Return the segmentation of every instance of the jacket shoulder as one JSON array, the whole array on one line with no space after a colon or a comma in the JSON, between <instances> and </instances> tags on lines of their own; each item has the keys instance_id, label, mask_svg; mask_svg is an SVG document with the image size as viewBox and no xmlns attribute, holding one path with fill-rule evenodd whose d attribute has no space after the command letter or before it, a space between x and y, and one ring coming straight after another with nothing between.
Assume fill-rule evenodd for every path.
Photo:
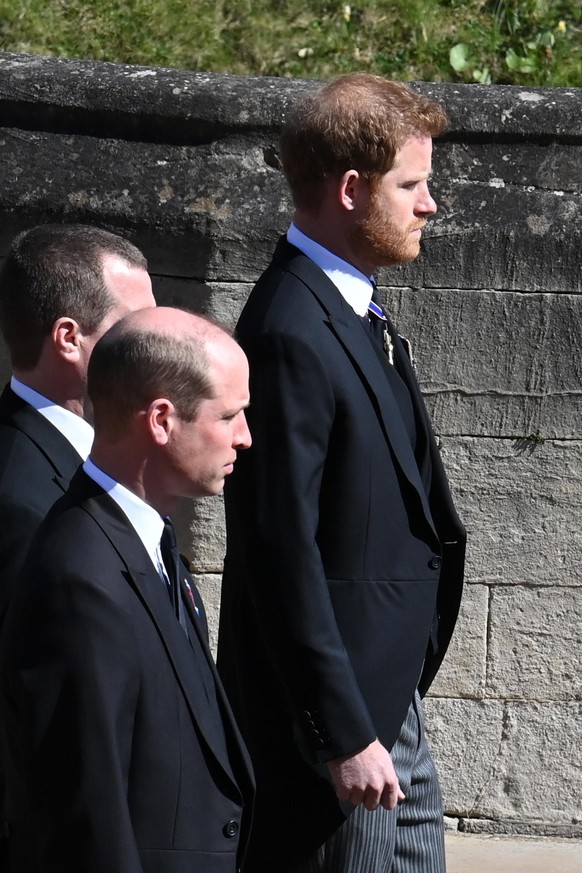
<instances>
[{"instance_id":1,"label":"jacket shoulder","mask_svg":"<svg viewBox=\"0 0 582 873\"><path fill-rule=\"evenodd\" d=\"M300 337L308 334L327 319L328 311L322 300L323 295L339 295L323 272L308 258L296 250L297 255L290 259L275 258L260 277L251 292L241 314L236 330L237 336L244 346L244 342L258 333L266 331L278 332Z\"/></svg>"},{"instance_id":2,"label":"jacket shoulder","mask_svg":"<svg viewBox=\"0 0 582 873\"><path fill-rule=\"evenodd\" d=\"M56 478L59 474L58 469L41 449L34 440L17 428L0 424L0 502L29 506L44 514L63 492L63 488L56 483ZM79 457L67 472L70 476L80 461Z\"/></svg>"}]
</instances>

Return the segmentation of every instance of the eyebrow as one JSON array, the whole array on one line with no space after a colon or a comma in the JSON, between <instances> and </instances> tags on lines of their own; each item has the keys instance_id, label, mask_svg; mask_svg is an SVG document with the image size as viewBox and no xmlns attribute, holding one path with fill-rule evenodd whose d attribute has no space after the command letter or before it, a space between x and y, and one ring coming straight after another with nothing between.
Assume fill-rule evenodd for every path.
<instances>
[{"instance_id":1,"label":"eyebrow","mask_svg":"<svg viewBox=\"0 0 582 873\"><path fill-rule=\"evenodd\" d=\"M223 411L222 416L224 418L232 417L237 414L241 411L248 409L250 405L250 400L247 403L239 407L234 408Z\"/></svg>"}]
</instances>

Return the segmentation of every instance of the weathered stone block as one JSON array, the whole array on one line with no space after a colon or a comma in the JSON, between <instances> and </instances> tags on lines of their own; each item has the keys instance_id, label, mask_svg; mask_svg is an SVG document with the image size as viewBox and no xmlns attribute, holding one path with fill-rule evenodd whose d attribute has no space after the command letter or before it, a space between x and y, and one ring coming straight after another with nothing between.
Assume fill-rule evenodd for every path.
<instances>
[{"instance_id":1,"label":"weathered stone block","mask_svg":"<svg viewBox=\"0 0 582 873\"><path fill-rule=\"evenodd\" d=\"M74 116L80 124L95 130L106 125L143 135L144 126L174 139L186 138L204 141L216 127L221 130L249 126L253 121L258 128L269 128L278 123L291 102L319 86L317 80L238 76L20 54L5 52L0 60L3 77L0 81L0 98L8 98L12 118L32 103L45 123L64 113ZM580 97L578 89L540 88L449 84L413 83L417 90L446 104L450 115L449 135L456 140L460 132L475 140L474 134L490 131L505 139L527 137L530 142L545 137L550 129L558 137L578 137Z\"/></svg>"},{"instance_id":2,"label":"weathered stone block","mask_svg":"<svg viewBox=\"0 0 582 873\"><path fill-rule=\"evenodd\" d=\"M506 818L501 821L490 819L461 818L457 820L459 832L469 834L511 835L518 836L537 837L568 838L578 860L582 850L582 846L577 845L573 840L582 839L582 825L578 822L547 823L540 819L527 821ZM553 873L555 868L551 868Z\"/></svg>"},{"instance_id":3,"label":"weathered stone block","mask_svg":"<svg viewBox=\"0 0 582 873\"><path fill-rule=\"evenodd\" d=\"M214 497L201 498L191 501L183 501L174 516L178 542L181 550L190 561L194 572L199 574L212 573L222 573L226 544L224 521L224 507L222 495Z\"/></svg>"},{"instance_id":4,"label":"weathered stone block","mask_svg":"<svg viewBox=\"0 0 582 873\"><path fill-rule=\"evenodd\" d=\"M442 439L442 457L451 481L460 514L468 530L467 575L468 581L492 584L511 584L571 586L580 584L582 561L582 528L580 524L582 497L582 442L549 440L543 443L503 440L447 437Z\"/></svg>"},{"instance_id":5,"label":"weathered stone block","mask_svg":"<svg viewBox=\"0 0 582 873\"><path fill-rule=\"evenodd\" d=\"M582 682L580 676L580 665L582 661L582 581L579 588L553 588L497 587L492 590L490 612L490 643L488 663L487 695L496 697L537 700L563 700L582 699Z\"/></svg>"},{"instance_id":6,"label":"weathered stone block","mask_svg":"<svg viewBox=\"0 0 582 873\"><path fill-rule=\"evenodd\" d=\"M465 585L460 612L454 635L440 670L430 690L431 696L452 697L483 698L485 690L489 589L483 585Z\"/></svg>"},{"instance_id":7,"label":"weathered stone block","mask_svg":"<svg viewBox=\"0 0 582 873\"><path fill-rule=\"evenodd\" d=\"M438 146L446 144L446 150L437 149L434 162L435 175L455 185L470 186L487 185L493 188L503 190L509 186L514 190L530 193L559 192L559 197L566 193L582 192L582 168L578 159L578 146L567 141L554 140L542 143L534 137L530 139L498 142L486 141L439 141Z\"/></svg>"},{"instance_id":8,"label":"weathered stone block","mask_svg":"<svg viewBox=\"0 0 582 873\"><path fill-rule=\"evenodd\" d=\"M198 313L207 314L210 306L211 292L206 284L195 279L187 278L152 275L152 285L155 298L158 305L182 308Z\"/></svg>"},{"instance_id":9,"label":"weathered stone block","mask_svg":"<svg viewBox=\"0 0 582 873\"><path fill-rule=\"evenodd\" d=\"M549 394L535 393L531 394L493 389L466 393L461 390L436 390L424 387L427 406L437 429L441 434L450 431L466 435L498 436L504 439L514 439L525 448L529 440L533 444L540 439L579 439L582 416L582 393L575 389Z\"/></svg>"},{"instance_id":10,"label":"weathered stone block","mask_svg":"<svg viewBox=\"0 0 582 873\"><path fill-rule=\"evenodd\" d=\"M579 243L581 230L573 230L575 243L572 247L572 222L581 201L578 193L560 196L550 192L522 192L500 190L484 185L471 190L443 181L432 183L432 192L442 208L441 216L431 220L424 234L423 251L419 259L409 264L379 271L381 284L418 287L449 288L486 288L503 290L580 293L581 288Z\"/></svg>"},{"instance_id":11,"label":"weathered stone block","mask_svg":"<svg viewBox=\"0 0 582 873\"><path fill-rule=\"evenodd\" d=\"M253 286L245 283L229 283L213 282L205 283L192 279L177 277L153 276L153 288L158 305L175 306L210 316L230 328L234 329L241 311Z\"/></svg>"},{"instance_id":12,"label":"weathered stone block","mask_svg":"<svg viewBox=\"0 0 582 873\"><path fill-rule=\"evenodd\" d=\"M497 759L502 740L504 707L502 701L475 701L440 698L429 698L425 701L427 732L443 788L445 811L447 815L491 815L490 802L490 782L497 777Z\"/></svg>"},{"instance_id":13,"label":"weathered stone block","mask_svg":"<svg viewBox=\"0 0 582 873\"><path fill-rule=\"evenodd\" d=\"M387 288L381 293L400 330L413 344L421 387L434 416L435 426L439 433L492 436L515 438L539 432L543 437L580 438L582 415L582 357L579 352L577 337L582 336L582 295L524 294L501 292Z\"/></svg>"},{"instance_id":14,"label":"weathered stone block","mask_svg":"<svg viewBox=\"0 0 582 873\"><path fill-rule=\"evenodd\" d=\"M582 707L580 703L529 703L492 701L482 702L439 699L429 699L427 703L427 716L431 744L442 780L447 814L472 818L504 819L569 824L580 820L580 798L582 794L582 770L579 765L578 737Z\"/></svg>"},{"instance_id":15,"label":"weathered stone block","mask_svg":"<svg viewBox=\"0 0 582 873\"><path fill-rule=\"evenodd\" d=\"M214 574L200 574L196 576L196 583L202 597L205 607L208 623L210 643L210 647L214 657L216 657L220 608L220 596L221 576Z\"/></svg>"},{"instance_id":16,"label":"weathered stone block","mask_svg":"<svg viewBox=\"0 0 582 873\"><path fill-rule=\"evenodd\" d=\"M208 312L215 318L234 329L244 305L252 289L253 284L233 283L223 283L209 282L208 285L211 291L211 298Z\"/></svg>"}]
</instances>

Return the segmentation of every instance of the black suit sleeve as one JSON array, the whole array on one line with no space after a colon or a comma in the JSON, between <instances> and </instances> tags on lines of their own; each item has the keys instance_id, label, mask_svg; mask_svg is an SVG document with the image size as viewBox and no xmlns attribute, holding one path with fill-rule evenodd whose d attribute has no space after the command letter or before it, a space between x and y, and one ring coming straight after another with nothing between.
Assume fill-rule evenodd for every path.
<instances>
[{"instance_id":1,"label":"black suit sleeve","mask_svg":"<svg viewBox=\"0 0 582 873\"><path fill-rule=\"evenodd\" d=\"M297 339L265 332L248 348L251 376L251 406L248 411L253 447L239 457L228 495L235 508L235 522L246 538L245 549L248 559L248 590L270 655L292 709L307 752L313 761L324 761L361 750L377 736L336 624L322 561L316 540L319 521L319 494L336 411L333 389L316 349Z\"/></svg>"},{"instance_id":2,"label":"black suit sleeve","mask_svg":"<svg viewBox=\"0 0 582 873\"><path fill-rule=\"evenodd\" d=\"M99 584L90 584L73 573L56 578L39 563L28 562L25 568L22 583L6 621L2 655L3 717L10 742L9 755L16 763L18 777L29 800L40 855L36 869L58 873L143 873L129 816L127 789L134 717L139 690L138 648L129 616Z\"/></svg>"}]
</instances>

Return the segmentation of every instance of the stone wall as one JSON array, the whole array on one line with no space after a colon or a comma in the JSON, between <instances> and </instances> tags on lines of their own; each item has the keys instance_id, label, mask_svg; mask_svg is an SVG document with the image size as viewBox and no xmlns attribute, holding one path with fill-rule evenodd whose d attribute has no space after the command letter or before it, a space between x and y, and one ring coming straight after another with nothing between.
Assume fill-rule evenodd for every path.
<instances>
[{"instance_id":1,"label":"stone wall","mask_svg":"<svg viewBox=\"0 0 582 873\"><path fill-rule=\"evenodd\" d=\"M432 412L458 505L470 533L465 599L454 643L427 704L432 742L440 767L451 825L465 830L582 836L580 743L582 571L582 354L582 229L582 90L418 84L418 89L444 102L453 120L448 136L435 148L433 192L441 208L425 235L424 252L414 264L381 272L380 288L400 327L414 344L421 383ZM291 100L315 84L296 80L256 79L0 54L0 257L16 231L47 220L93 222L130 236L147 253L159 302L189 306L234 323L247 294L289 220L290 207L277 158L277 128ZM221 502L214 499L183 506L180 516L181 536L199 573L215 631L224 540Z\"/></svg>"}]
</instances>

